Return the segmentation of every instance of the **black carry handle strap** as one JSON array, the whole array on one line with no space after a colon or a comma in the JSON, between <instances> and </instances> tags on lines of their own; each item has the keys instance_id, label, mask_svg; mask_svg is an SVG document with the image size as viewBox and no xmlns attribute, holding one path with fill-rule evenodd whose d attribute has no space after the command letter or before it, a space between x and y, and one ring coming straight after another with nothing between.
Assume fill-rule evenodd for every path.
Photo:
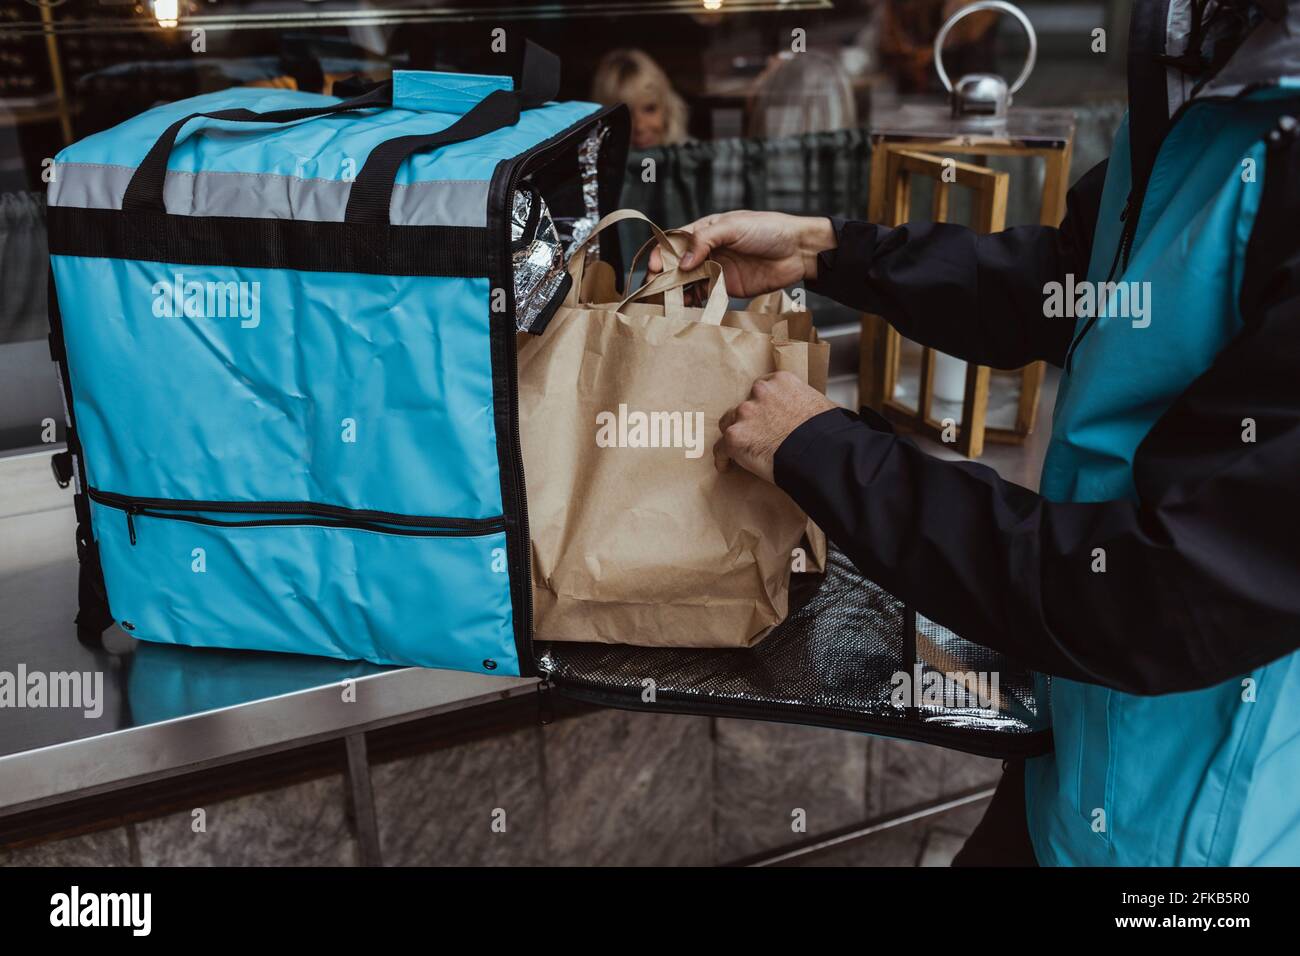
<instances>
[{"instance_id":1,"label":"black carry handle strap","mask_svg":"<svg viewBox=\"0 0 1300 956\"><path fill-rule=\"evenodd\" d=\"M388 224L391 197L398 169L414 153L472 139L517 123L521 110L537 107L557 96L559 83L559 58L528 40L525 50L516 91L493 91L449 127L436 133L398 137L379 145L370 154L350 190L344 221ZM165 213L164 190L168 160L183 129L189 121L199 118L246 122L281 124L354 110L392 106L392 84L390 80L354 98L323 107L290 109L258 113L243 108L191 114L171 124L153 145L133 176L123 196L122 209Z\"/></svg>"},{"instance_id":2,"label":"black carry handle strap","mask_svg":"<svg viewBox=\"0 0 1300 956\"><path fill-rule=\"evenodd\" d=\"M146 210L165 213L164 188L168 161L183 128L191 121L198 118L274 124L279 124L360 109L390 106L392 101L392 85L390 80L352 99L321 107L289 109L258 113L244 109L234 109L205 113L195 113L178 120L168 127L150 149L132 177L123 196L122 206L124 210Z\"/></svg>"},{"instance_id":3,"label":"black carry handle strap","mask_svg":"<svg viewBox=\"0 0 1300 956\"><path fill-rule=\"evenodd\" d=\"M522 110L538 107L555 98L558 93L560 60L553 54L528 40L519 74L518 90L513 91L495 90L449 127L436 133L401 136L382 143L372 151L351 187L344 221L373 224L388 224L391 199L397 173L403 162L416 153L477 138L516 123Z\"/></svg>"},{"instance_id":4,"label":"black carry handle strap","mask_svg":"<svg viewBox=\"0 0 1300 956\"><path fill-rule=\"evenodd\" d=\"M520 113L520 97L512 91L495 90L449 127L435 133L406 135L388 140L373 149L350 188L344 219L348 222L385 225L389 223L391 198L398 170L403 162L415 153L478 138L498 129L514 125L518 121Z\"/></svg>"},{"instance_id":5,"label":"black carry handle strap","mask_svg":"<svg viewBox=\"0 0 1300 956\"><path fill-rule=\"evenodd\" d=\"M556 55L530 41L526 41L523 59L519 74L518 92L521 98L521 109L535 108L555 99L558 95L560 76L560 60Z\"/></svg>"}]
</instances>

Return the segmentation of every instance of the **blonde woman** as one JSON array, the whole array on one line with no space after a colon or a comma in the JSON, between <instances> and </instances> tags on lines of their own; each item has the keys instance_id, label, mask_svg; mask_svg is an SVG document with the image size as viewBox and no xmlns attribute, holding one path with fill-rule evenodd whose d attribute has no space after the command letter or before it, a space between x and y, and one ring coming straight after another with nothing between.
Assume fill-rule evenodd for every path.
<instances>
[{"instance_id":1,"label":"blonde woman","mask_svg":"<svg viewBox=\"0 0 1300 956\"><path fill-rule=\"evenodd\" d=\"M666 75L654 60L639 49L618 49L606 54L597 66L593 81L592 96L595 101L607 106L625 102L630 109L632 121L631 146L639 150L679 143L686 139L687 108Z\"/></svg>"}]
</instances>

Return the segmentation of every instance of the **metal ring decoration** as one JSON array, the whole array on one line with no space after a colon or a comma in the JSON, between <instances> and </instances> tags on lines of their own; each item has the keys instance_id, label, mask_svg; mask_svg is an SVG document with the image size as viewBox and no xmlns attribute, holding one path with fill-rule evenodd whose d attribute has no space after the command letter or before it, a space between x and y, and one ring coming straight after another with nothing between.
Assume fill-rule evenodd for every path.
<instances>
[{"instance_id":1,"label":"metal ring decoration","mask_svg":"<svg viewBox=\"0 0 1300 956\"><path fill-rule=\"evenodd\" d=\"M942 60L943 45L952 27L959 21L968 15L983 11L995 11L1008 14L1018 20L1024 29L1028 39L1029 47L1025 64L1020 74L1010 87L1009 92L1013 94L1020 90L1031 74L1036 62L1038 45L1036 33L1029 19L1020 8L1004 0L980 0L955 12L941 27L934 42L934 60L939 77L947 91L952 92L953 86Z\"/></svg>"}]
</instances>

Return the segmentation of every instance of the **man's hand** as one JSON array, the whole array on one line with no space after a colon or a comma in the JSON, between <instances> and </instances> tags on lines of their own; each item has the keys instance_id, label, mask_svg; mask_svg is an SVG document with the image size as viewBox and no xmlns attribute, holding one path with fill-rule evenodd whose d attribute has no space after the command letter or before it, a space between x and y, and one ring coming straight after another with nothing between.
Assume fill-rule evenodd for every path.
<instances>
[{"instance_id":1,"label":"man's hand","mask_svg":"<svg viewBox=\"0 0 1300 956\"><path fill-rule=\"evenodd\" d=\"M781 371L760 378L753 385L749 399L722 416L719 425L722 435L714 448L715 466L723 472L733 460L749 471L770 482L774 480L774 460L777 449L799 425L821 413L838 406L790 372Z\"/></svg>"},{"instance_id":2,"label":"man's hand","mask_svg":"<svg viewBox=\"0 0 1300 956\"><path fill-rule=\"evenodd\" d=\"M702 218L682 228L692 236L691 246L682 258L682 268L689 269L710 258L722 264L727 292L735 297L748 298L787 287L816 276L818 253L834 247L836 242L830 220L824 217L803 217L767 212L735 211ZM659 249L654 249L649 262L649 271L653 273L663 270Z\"/></svg>"}]
</instances>

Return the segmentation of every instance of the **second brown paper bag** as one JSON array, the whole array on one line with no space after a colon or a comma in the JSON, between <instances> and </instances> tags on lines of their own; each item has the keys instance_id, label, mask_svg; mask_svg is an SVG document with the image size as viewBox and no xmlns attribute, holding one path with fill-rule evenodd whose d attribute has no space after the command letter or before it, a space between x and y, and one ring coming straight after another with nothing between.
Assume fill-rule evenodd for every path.
<instances>
[{"instance_id":1,"label":"second brown paper bag","mask_svg":"<svg viewBox=\"0 0 1300 956\"><path fill-rule=\"evenodd\" d=\"M773 335L776 369L792 372L825 395L828 386L830 346L820 341L810 313L797 307L784 289L755 297L742 310L725 312L720 323L723 327L741 328ZM578 262L573 271L581 288L582 302L609 303L601 308L619 309L613 268L606 262L597 260L585 264ZM815 523L809 520L805 534L807 547L794 564L794 570L822 572L826 571L827 537ZM634 302L623 304L622 311L631 315L665 315L665 306ZM685 307L677 314L699 321L702 317L703 309ZM634 257L629 279L637 263L655 242L653 238ZM685 238L679 229L665 233L681 253L685 246L673 241L679 236Z\"/></svg>"}]
</instances>

